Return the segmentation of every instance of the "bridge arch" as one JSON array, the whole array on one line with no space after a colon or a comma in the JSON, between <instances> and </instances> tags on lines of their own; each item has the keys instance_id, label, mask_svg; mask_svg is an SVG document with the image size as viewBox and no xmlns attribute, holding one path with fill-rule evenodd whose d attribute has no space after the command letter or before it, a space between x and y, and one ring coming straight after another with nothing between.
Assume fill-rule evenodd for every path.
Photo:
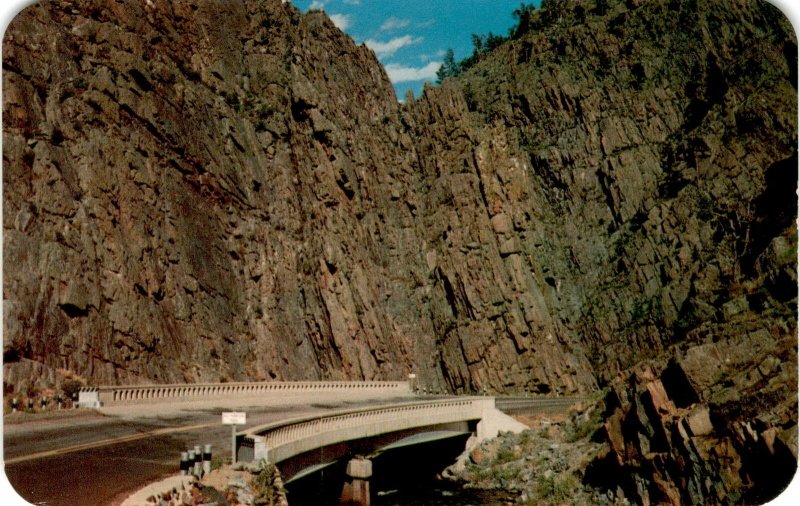
<instances>
[{"instance_id":1,"label":"bridge arch","mask_svg":"<svg viewBox=\"0 0 800 506\"><path fill-rule=\"evenodd\" d=\"M497 410L492 397L462 397L388 405L363 409L338 411L321 416L310 416L253 427L237 434L237 461L254 461L263 459L276 464L319 448L330 447L343 443L377 437L391 433L402 434L425 428L438 427L443 428L457 424L474 432L478 441L495 436L501 430L519 432L527 427Z\"/></svg>"}]
</instances>

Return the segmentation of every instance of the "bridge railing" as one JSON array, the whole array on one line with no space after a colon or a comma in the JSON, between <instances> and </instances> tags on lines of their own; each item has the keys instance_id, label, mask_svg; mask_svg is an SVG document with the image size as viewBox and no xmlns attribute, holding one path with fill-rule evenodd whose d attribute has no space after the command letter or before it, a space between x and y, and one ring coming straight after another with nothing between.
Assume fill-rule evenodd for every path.
<instances>
[{"instance_id":1,"label":"bridge railing","mask_svg":"<svg viewBox=\"0 0 800 506\"><path fill-rule=\"evenodd\" d=\"M240 433L237 460L248 461L264 459L274 464L313 449L341 442L419 427L483 419L486 410L494 408L494 399L489 397L475 398L461 398L414 402L394 405L336 412L321 416L311 416L254 427Z\"/></svg>"},{"instance_id":2,"label":"bridge railing","mask_svg":"<svg viewBox=\"0 0 800 506\"><path fill-rule=\"evenodd\" d=\"M336 393L340 397L351 397L361 399L401 396L408 396L412 394L411 385L406 381L313 381L275 382L216 383L198 384L144 385L85 387L79 391L79 405L92 407L214 400L254 399L271 400L281 403L291 400L323 400L325 394Z\"/></svg>"}]
</instances>

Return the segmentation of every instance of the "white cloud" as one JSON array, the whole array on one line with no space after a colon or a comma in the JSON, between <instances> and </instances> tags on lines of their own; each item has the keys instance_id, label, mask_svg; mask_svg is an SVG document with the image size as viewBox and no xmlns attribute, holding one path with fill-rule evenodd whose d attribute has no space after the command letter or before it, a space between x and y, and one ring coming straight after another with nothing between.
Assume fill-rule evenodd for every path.
<instances>
[{"instance_id":1,"label":"white cloud","mask_svg":"<svg viewBox=\"0 0 800 506\"><path fill-rule=\"evenodd\" d=\"M318 10L323 10L325 6L325 0L313 0L310 6L309 5L309 10L317 9Z\"/></svg>"},{"instance_id":2,"label":"white cloud","mask_svg":"<svg viewBox=\"0 0 800 506\"><path fill-rule=\"evenodd\" d=\"M435 59L441 59L445 56L446 52L444 49L441 49L436 51L436 52L432 54L428 53L419 55L420 60L425 62L434 60Z\"/></svg>"},{"instance_id":3,"label":"white cloud","mask_svg":"<svg viewBox=\"0 0 800 506\"><path fill-rule=\"evenodd\" d=\"M351 26L351 16L343 14L330 14L329 17L336 27L343 31Z\"/></svg>"},{"instance_id":4,"label":"white cloud","mask_svg":"<svg viewBox=\"0 0 800 506\"><path fill-rule=\"evenodd\" d=\"M392 63L384 65L390 80L395 84L405 82L413 81L428 80L436 78L436 74L442 64L438 61L429 63L423 67L409 67L404 65Z\"/></svg>"},{"instance_id":5,"label":"white cloud","mask_svg":"<svg viewBox=\"0 0 800 506\"><path fill-rule=\"evenodd\" d=\"M396 17L392 16L384 21L380 28L381 31L389 31L396 30L408 27L410 25L410 21L406 19L400 19Z\"/></svg>"},{"instance_id":6,"label":"white cloud","mask_svg":"<svg viewBox=\"0 0 800 506\"><path fill-rule=\"evenodd\" d=\"M413 37L410 35L405 35L403 36L394 38L386 42L382 42L371 39L367 39L364 43L376 53L378 57L385 57L390 56L395 53L398 49L414 44L421 43L424 39L421 37Z\"/></svg>"}]
</instances>

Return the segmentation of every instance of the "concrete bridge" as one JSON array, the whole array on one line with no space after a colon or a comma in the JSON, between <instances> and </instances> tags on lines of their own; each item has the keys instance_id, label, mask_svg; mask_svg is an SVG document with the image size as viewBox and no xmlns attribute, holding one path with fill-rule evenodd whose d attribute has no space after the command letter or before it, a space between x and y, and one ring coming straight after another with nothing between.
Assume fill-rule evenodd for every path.
<instances>
[{"instance_id":1,"label":"concrete bridge","mask_svg":"<svg viewBox=\"0 0 800 506\"><path fill-rule=\"evenodd\" d=\"M169 408L268 406L321 406L346 402L372 402L371 406L354 409L342 409L259 425L240 432L235 437L236 461L265 461L278 465L285 481L300 477L316 468L347 462L347 475L342 494L342 502L369 505L369 481L372 474L372 463L369 457L395 445L419 444L433 438L468 437L462 459L483 440L497 436L500 431L522 432L527 427L498 409L493 397L421 397L411 374L408 381L321 381L259 382L85 387L80 390L78 406L140 412ZM507 398L500 401L504 410L510 411L536 403L539 408L562 411L580 398Z\"/></svg>"},{"instance_id":2,"label":"concrete bridge","mask_svg":"<svg viewBox=\"0 0 800 506\"><path fill-rule=\"evenodd\" d=\"M152 438L177 433L182 440L210 444L226 453L231 446L231 428L221 425L219 411L246 411L249 430L240 432L233 442L240 459L262 457L277 463L287 481L295 477L298 488L303 489L303 474L315 465L325 466L329 486L338 487L346 479L353 498L370 483L372 458L377 473L387 473L387 462L399 455L412 455L411 445L431 443L448 450L440 456L445 462L467 445L496 434L498 430L519 430L523 427L494 408L528 413L549 410L563 412L580 399L536 397L498 398L497 406L491 397L432 397L409 377L409 381L357 382L329 381L106 386L85 388L79 393L80 406L99 407L105 416L83 413L91 423L73 423L71 417L42 433L39 427L17 427L5 436L6 470L38 503L75 504L85 501L85 490L95 491L90 502L102 504L124 491L143 485L143 477L178 468L173 446L152 444ZM109 447L125 444L124 466L95 466L107 457ZM39 483L53 483L52 491L41 491ZM91 475L83 472L88 464L97 467ZM50 459L58 464L42 465L41 459ZM97 483L109 484L106 488L96 487ZM422 464L440 465L426 460Z\"/></svg>"},{"instance_id":3,"label":"concrete bridge","mask_svg":"<svg viewBox=\"0 0 800 506\"><path fill-rule=\"evenodd\" d=\"M446 399L428 400L334 412L324 415L287 420L251 428L238 434L237 459L241 461L251 461L263 459L276 464L309 451L347 441L369 438L390 433L406 434L409 429L420 429L433 430L446 426L472 429L479 441L496 436L499 430L522 430L524 426L496 409L494 397L456 397Z\"/></svg>"},{"instance_id":4,"label":"concrete bridge","mask_svg":"<svg viewBox=\"0 0 800 506\"><path fill-rule=\"evenodd\" d=\"M452 434L473 433L467 442L466 450L470 450L485 439L497 436L500 431L520 432L528 427L496 409L494 397L453 397L444 399L424 400L350 410L343 410L322 415L298 418L249 428L237 435L237 459L241 461L257 461L262 459L279 465L284 480L290 480L308 468L323 466L342 458L357 455L366 455L415 434L448 432ZM344 484L342 502L369 505L369 480L372 475L371 460L359 456L347 462L348 481Z\"/></svg>"}]
</instances>

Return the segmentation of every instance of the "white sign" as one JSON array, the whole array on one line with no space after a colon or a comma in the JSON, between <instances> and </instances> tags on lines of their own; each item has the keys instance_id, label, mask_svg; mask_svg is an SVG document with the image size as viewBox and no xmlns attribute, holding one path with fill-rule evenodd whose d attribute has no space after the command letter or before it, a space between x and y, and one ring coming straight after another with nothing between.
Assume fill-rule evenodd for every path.
<instances>
[{"instance_id":1,"label":"white sign","mask_svg":"<svg viewBox=\"0 0 800 506\"><path fill-rule=\"evenodd\" d=\"M222 424L229 425L244 425L246 422L246 412L222 412Z\"/></svg>"}]
</instances>

